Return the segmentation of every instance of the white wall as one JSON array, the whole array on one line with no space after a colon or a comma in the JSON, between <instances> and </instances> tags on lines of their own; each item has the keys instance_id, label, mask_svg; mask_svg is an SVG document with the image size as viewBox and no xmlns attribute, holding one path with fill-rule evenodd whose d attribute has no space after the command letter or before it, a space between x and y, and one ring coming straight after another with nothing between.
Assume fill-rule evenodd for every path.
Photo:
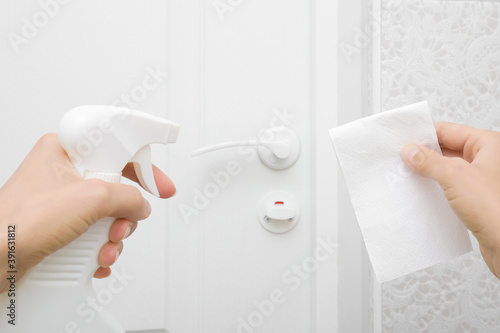
<instances>
[{"instance_id":1,"label":"white wall","mask_svg":"<svg viewBox=\"0 0 500 333\"><path fill-rule=\"evenodd\" d=\"M12 33L23 37L24 17L33 23L33 16L39 17L43 12L38 1L1 1L0 6L0 53L0 151L9 151L8 155L2 157L0 183L4 182L20 163L38 137L49 131L56 131L58 122L63 113L75 106L86 104L109 104L141 83L148 67L166 67L166 1L152 0L147 2L110 0L105 2L93 1L72 1L60 7L57 13L43 25L15 51L8 37ZM141 109L153 113L166 107L166 87L165 82L148 95L147 99L139 105ZM130 22L147 19L148 25L141 25L141 29ZM17 149L10 149L14 141Z\"/></svg>"}]
</instances>

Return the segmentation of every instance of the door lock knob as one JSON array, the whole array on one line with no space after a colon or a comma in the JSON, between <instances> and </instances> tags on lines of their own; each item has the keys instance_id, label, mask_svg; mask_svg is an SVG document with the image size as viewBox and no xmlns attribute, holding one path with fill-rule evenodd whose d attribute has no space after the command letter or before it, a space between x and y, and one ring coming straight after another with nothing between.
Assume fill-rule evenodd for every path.
<instances>
[{"instance_id":1,"label":"door lock knob","mask_svg":"<svg viewBox=\"0 0 500 333\"><path fill-rule=\"evenodd\" d=\"M278 221L283 221L292 222L295 216L295 210L291 207L290 202L276 201L273 206L268 207L264 220L269 223L273 220Z\"/></svg>"},{"instance_id":2,"label":"door lock knob","mask_svg":"<svg viewBox=\"0 0 500 333\"><path fill-rule=\"evenodd\" d=\"M270 232L278 234L287 232L294 228L297 223L298 223L300 215L300 209L297 201L293 195L285 191L276 191L266 194L260 202L258 208L258 219L262 227L263 227Z\"/></svg>"}]
</instances>

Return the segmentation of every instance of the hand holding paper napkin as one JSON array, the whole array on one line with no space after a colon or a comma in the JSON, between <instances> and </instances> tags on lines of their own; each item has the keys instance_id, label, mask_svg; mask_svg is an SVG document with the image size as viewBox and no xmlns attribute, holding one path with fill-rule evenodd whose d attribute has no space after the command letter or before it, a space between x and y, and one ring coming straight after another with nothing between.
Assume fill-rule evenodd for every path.
<instances>
[{"instance_id":1,"label":"hand holding paper napkin","mask_svg":"<svg viewBox=\"0 0 500 333\"><path fill-rule=\"evenodd\" d=\"M467 230L451 209L440 187L436 182L413 173L403 162L400 155L402 147L408 144L419 144L441 152L427 103L423 102L384 112L352 122L330 130L330 135L340 164L356 215L377 280L382 283L459 256L473 250Z\"/></svg>"}]
</instances>

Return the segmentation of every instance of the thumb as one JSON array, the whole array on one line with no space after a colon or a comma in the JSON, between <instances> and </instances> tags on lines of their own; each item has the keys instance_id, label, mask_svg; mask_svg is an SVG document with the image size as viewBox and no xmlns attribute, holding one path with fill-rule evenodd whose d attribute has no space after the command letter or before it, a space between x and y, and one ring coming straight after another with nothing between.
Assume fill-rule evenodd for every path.
<instances>
[{"instance_id":1,"label":"thumb","mask_svg":"<svg viewBox=\"0 0 500 333\"><path fill-rule=\"evenodd\" d=\"M403 147L401 152L401 156L406 165L415 172L420 175L435 180L442 186L446 187L450 185L450 181L452 181L451 172L455 169L454 160L441 155L441 154L436 151L423 146L410 144Z\"/></svg>"}]
</instances>

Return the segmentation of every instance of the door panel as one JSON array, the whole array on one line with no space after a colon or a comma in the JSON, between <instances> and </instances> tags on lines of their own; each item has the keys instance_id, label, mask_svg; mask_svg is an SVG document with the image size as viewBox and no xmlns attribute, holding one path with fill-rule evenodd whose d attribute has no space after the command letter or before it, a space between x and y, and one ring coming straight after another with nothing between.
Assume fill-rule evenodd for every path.
<instances>
[{"instance_id":1,"label":"door panel","mask_svg":"<svg viewBox=\"0 0 500 333\"><path fill-rule=\"evenodd\" d=\"M242 3L225 12L222 20L214 5L220 2L199 1L189 4L171 3L172 12L178 13L172 20L170 40L170 65L173 70L183 68L181 76L171 76L170 113L172 118L190 127L183 135L184 140L174 147L173 173L182 179L183 187L173 201L174 207L169 218L170 250L174 253L183 252L189 263L182 262L174 256L170 262L169 329L173 332L235 331L290 332L315 332L316 291L313 275L308 273L298 279L294 269L310 256L317 244L312 199L315 192L313 145L316 111L313 106L313 73L312 22L314 10L309 1L282 1ZM223 150L192 158L188 153L196 148L223 142L256 138L266 129L275 125L285 125L297 133L301 142L301 154L296 164L283 171L270 170L260 162L253 148ZM257 219L258 203L265 194L282 189L296 197L300 207L300 222L289 233L276 235L263 229ZM235 164L239 171L223 185L218 185L214 177ZM266 314L261 307L273 299L273 295L282 295ZM190 316L191 320L177 320L183 316ZM329 264L321 262L318 269Z\"/></svg>"}]
</instances>

